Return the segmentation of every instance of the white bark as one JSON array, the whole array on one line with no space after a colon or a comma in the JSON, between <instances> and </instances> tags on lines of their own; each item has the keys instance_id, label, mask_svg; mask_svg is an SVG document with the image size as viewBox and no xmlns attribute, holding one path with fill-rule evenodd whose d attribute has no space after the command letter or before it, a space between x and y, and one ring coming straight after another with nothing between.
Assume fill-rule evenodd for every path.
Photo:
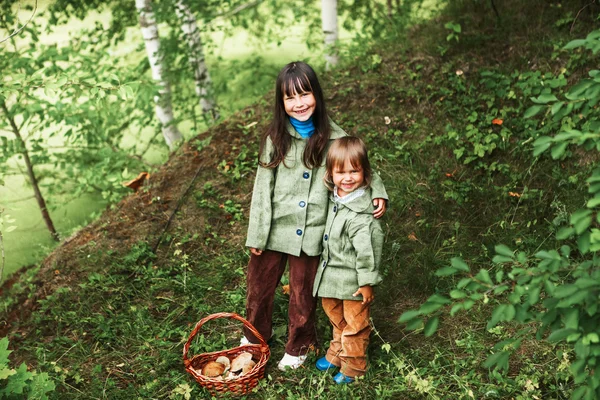
<instances>
[{"instance_id":1,"label":"white bark","mask_svg":"<svg viewBox=\"0 0 600 400\"><path fill-rule=\"evenodd\" d=\"M205 62L205 58L200 33L195 16L184 0L177 0L175 7L178 16L181 21L181 27L184 34L190 50L188 59L194 72L195 86L196 93L199 98L199 102L203 113L210 113L214 119L218 119L218 113L214 99L211 93L211 81L209 72Z\"/></svg>"},{"instance_id":2,"label":"white bark","mask_svg":"<svg viewBox=\"0 0 600 400\"><path fill-rule=\"evenodd\" d=\"M162 131L165 140L170 149L179 141L183 139L182 135L175 124L171 102L171 92L169 83L163 78L162 69L162 61L159 57L160 46L158 29L152 9L152 4L151 0L136 0L135 2L139 15L139 19L141 30L149 60L152 73L152 77L160 86L159 95L154 98L156 104L155 109L157 117L161 123Z\"/></svg>"},{"instance_id":3,"label":"white bark","mask_svg":"<svg viewBox=\"0 0 600 400\"><path fill-rule=\"evenodd\" d=\"M322 24L324 36L326 68L328 70L333 66L337 65L338 59L337 51L335 47L338 37L337 8L337 0L322 0Z\"/></svg>"}]
</instances>

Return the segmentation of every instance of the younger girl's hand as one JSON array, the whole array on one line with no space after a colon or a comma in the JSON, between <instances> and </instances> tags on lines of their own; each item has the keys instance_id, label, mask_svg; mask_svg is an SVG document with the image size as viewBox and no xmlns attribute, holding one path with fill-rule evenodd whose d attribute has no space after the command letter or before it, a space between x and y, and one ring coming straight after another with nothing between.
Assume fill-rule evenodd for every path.
<instances>
[{"instance_id":1,"label":"younger girl's hand","mask_svg":"<svg viewBox=\"0 0 600 400\"><path fill-rule=\"evenodd\" d=\"M254 255L256 256L260 256L262 254L263 250L258 249L254 248L250 248L250 252Z\"/></svg>"},{"instance_id":2,"label":"younger girl's hand","mask_svg":"<svg viewBox=\"0 0 600 400\"><path fill-rule=\"evenodd\" d=\"M359 288L352 296L356 297L362 294L363 300L361 304L370 304L374 299L373 289L372 286L367 285Z\"/></svg>"},{"instance_id":3,"label":"younger girl's hand","mask_svg":"<svg viewBox=\"0 0 600 400\"><path fill-rule=\"evenodd\" d=\"M377 219L381 218L385 213L386 211L386 200L382 198L377 198L373 199L373 204L376 208L373 213L373 216Z\"/></svg>"}]
</instances>

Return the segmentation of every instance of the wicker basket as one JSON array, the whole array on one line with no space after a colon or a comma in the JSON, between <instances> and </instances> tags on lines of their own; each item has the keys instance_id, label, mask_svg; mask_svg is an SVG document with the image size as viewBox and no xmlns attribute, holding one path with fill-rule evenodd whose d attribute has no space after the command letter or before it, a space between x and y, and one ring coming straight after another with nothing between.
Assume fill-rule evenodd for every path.
<instances>
[{"instance_id":1,"label":"wicker basket","mask_svg":"<svg viewBox=\"0 0 600 400\"><path fill-rule=\"evenodd\" d=\"M265 367L270 355L270 349L264 339L252 325L246 320L237 314L233 313L215 313L204 318L197 323L183 349L183 359L186 371L202 386L206 388L213 395L219 392L229 392L241 395L248 393L258 384L258 381L264 377ZM261 344L250 344L239 346L233 349L201 354L188 358L188 353L191 342L205 323L218 318L226 318L235 319L242 322L258 339ZM210 361L214 361L220 356L225 356L231 359L244 352L251 353L256 364L251 371L246 374L235 379L220 379L204 376L197 372L201 370L203 366Z\"/></svg>"}]
</instances>

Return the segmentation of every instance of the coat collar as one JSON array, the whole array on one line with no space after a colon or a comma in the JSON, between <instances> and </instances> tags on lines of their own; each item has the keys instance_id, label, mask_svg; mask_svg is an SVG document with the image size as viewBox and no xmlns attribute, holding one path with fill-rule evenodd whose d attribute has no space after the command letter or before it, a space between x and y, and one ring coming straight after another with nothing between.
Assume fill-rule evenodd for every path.
<instances>
[{"instance_id":1,"label":"coat collar","mask_svg":"<svg viewBox=\"0 0 600 400\"><path fill-rule=\"evenodd\" d=\"M329 122L331 127L330 140L334 140L348 135L340 128L340 127L329 118ZM305 140L295 129L291 123L288 118L286 122L286 127L290 135L296 139Z\"/></svg>"},{"instance_id":2,"label":"coat collar","mask_svg":"<svg viewBox=\"0 0 600 400\"><path fill-rule=\"evenodd\" d=\"M356 213L371 213L374 209L371 199L372 194L370 188L368 188L363 195L347 203L342 204L340 203L335 203L340 207L345 207ZM333 193L330 193L330 199L335 202Z\"/></svg>"}]
</instances>

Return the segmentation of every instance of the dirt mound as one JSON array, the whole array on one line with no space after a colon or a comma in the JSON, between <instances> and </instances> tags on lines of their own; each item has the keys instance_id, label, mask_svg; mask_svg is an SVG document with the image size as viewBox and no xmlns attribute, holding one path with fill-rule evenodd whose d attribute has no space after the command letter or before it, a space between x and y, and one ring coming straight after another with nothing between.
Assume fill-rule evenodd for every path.
<instances>
[{"instance_id":1,"label":"dirt mound","mask_svg":"<svg viewBox=\"0 0 600 400\"><path fill-rule=\"evenodd\" d=\"M45 259L29 287L35 287L34 291L20 294L13 307L5 312L3 319L5 323L0 326L0 335L4 336L12 330L18 330L19 320L25 319L37 306L39 302L60 288L74 286L88 275L90 268L82 268L79 260L92 252L102 251L124 255L135 243L145 242L152 247L160 258L161 246L169 247L169 231L201 234L206 223L219 227L227 223L229 218L220 216L209 216L200 208L194 205L194 191L209 182L214 190L233 198L244 207L249 204L252 176L234 183L227 173L235 163L242 149L252 148L247 157L253 164L259 136L267 124L262 116L264 110L259 107L240 111L233 117L186 143L170 156L169 160L157 170L152 172L148 181L138 190L107 209L98 220L85 227L66 240ZM7 294L23 272L19 272L0 289ZM241 227L226 230L230 238L242 236Z\"/></svg>"}]
</instances>

